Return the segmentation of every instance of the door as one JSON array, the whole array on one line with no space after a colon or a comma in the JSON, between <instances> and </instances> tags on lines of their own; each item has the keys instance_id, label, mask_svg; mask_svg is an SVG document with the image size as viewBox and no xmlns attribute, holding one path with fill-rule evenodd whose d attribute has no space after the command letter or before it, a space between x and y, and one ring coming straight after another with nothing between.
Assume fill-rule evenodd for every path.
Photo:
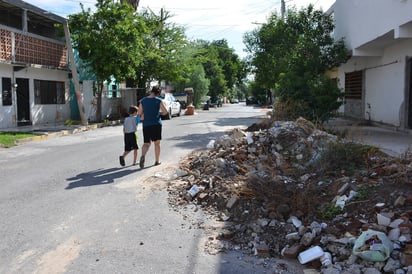
<instances>
[{"instance_id":1,"label":"door","mask_svg":"<svg viewBox=\"0 0 412 274\"><path fill-rule=\"evenodd\" d=\"M406 81L408 85L407 87L408 95L408 114L407 112L408 128L411 129L412 127L412 58L409 58L407 62L407 77Z\"/></svg>"},{"instance_id":2,"label":"door","mask_svg":"<svg viewBox=\"0 0 412 274\"><path fill-rule=\"evenodd\" d=\"M29 87L29 79L21 78L16 78L16 82L17 86L16 90L17 108L17 126L31 125L32 123L30 117L30 108Z\"/></svg>"}]
</instances>

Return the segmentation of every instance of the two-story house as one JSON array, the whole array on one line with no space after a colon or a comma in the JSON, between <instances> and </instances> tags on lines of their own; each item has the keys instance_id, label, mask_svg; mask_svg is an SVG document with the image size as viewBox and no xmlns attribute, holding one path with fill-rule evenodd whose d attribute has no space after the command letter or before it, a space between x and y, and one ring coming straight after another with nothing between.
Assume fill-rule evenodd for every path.
<instances>
[{"instance_id":1,"label":"two-story house","mask_svg":"<svg viewBox=\"0 0 412 274\"><path fill-rule=\"evenodd\" d=\"M69 75L65 37L61 27L57 29L56 25L63 25L66 19L19 0L0 0L0 128L15 127L21 125L32 125L62 122L70 118L69 81Z\"/></svg>"},{"instance_id":2,"label":"two-story house","mask_svg":"<svg viewBox=\"0 0 412 274\"><path fill-rule=\"evenodd\" d=\"M412 129L412 0L336 0L328 12L333 14L336 27L334 34L335 38L344 38L348 49L350 49L350 60L338 68L338 82L340 86L346 93L345 102L341 110L345 115L364 120L392 125L401 129Z\"/></svg>"}]
</instances>

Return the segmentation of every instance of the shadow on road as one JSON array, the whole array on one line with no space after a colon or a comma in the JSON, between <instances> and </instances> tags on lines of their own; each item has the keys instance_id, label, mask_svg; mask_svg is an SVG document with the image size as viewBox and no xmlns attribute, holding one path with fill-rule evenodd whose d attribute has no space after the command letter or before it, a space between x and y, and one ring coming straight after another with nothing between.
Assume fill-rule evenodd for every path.
<instances>
[{"instance_id":1,"label":"shadow on road","mask_svg":"<svg viewBox=\"0 0 412 274\"><path fill-rule=\"evenodd\" d=\"M114 180L128 175L135 172L139 171L138 167L134 169L116 168L111 168L107 169L100 169L93 171L82 173L70 178L66 179L67 181L71 181L65 189L71 189L79 187L85 187L98 185L109 184L114 182Z\"/></svg>"}]
</instances>

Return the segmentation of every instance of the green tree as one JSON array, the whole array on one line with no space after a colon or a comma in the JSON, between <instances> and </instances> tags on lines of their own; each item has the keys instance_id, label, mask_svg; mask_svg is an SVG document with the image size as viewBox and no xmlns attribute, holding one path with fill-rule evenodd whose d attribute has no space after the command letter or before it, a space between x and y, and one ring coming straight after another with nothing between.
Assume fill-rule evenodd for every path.
<instances>
[{"instance_id":1,"label":"green tree","mask_svg":"<svg viewBox=\"0 0 412 274\"><path fill-rule=\"evenodd\" d=\"M210 81L210 83L208 95L212 97L218 97L230 95L230 90L234 89L236 85L240 85L246 76L246 64L240 60L237 54L235 54L233 49L229 48L226 40L223 39L210 42L202 40L198 40L194 42L195 46L198 48L197 57L198 59L203 65L206 76Z\"/></svg>"},{"instance_id":2,"label":"green tree","mask_svg":"<svg viewBox=\"0 0 412 274\"><path fill-rule=\"evenodd\" d=\"M173 82L178 80L182 74L182 54L184 48L187 43L183 28L179 27L175 24L168 21L172 17L168 11L161 10L159 16L149 10L145 9L139 14L146 24L148 31L144 38L146 46L142 49L142 53L144 56L144 61L138 64L135 68L136 73L135 78L137 87L141 88L145 88L151 81L155 80L159 81L164 80L168 82Z\"/></svg>"},{"instance_id":3,"label":"green tree","mask_svg":"<svg viewBox=\"0 0 412 274\"><path fill-rule=\"evenodd\" d=\"M195 65L189 76L190 82L189 80L188 85L189 87L193 87L194 91L193 98L193 104L198 107L200 107L200 103L203 97L208 93L209 89L210 82L206 77L205 72L202 65L198 64L199 65Z\"/></svg>"},{"instance_id":4,"label":"green tree","mask_svg":"<svg viewBox=\"0 0 412 274\"><path fill-rule=\"evenodd\" d=\"M347 52L343 40L334 41L331 34L334 28L333 20L331 16L324 13L320 10L315 10L312 4L298 11L295 9L289 10L285 21L275 13L271 15L267 23L263 24L260 28L245 35L244 41L247 46L247 51L252 55L251 60L252 71L255 75L255 83L264 89L275 89L278 107L274 111L278 111L282 108L293 118L302 116L313 121L324 121L329 119L340 106L342 93L338 88L334 80L325 76L326 71L347 60Z\"/></svg>"},{"instance_id":5,"label":"green tree","mask_svg":"<svg viewBox=\"0 0 412 274\"><path fill-rule=\"evenodd\" d=\"M69 25L72 32L72 39L73 47L79 51L80 58L91 67L97 79L97 104L96 119L101 122L101 98L104 81L108 81L113 77L119 82L124 80L128 77L133 77L136 73L134 68L144 60L142 53L144 46L143 36L147 31L143 20L136 16L132 7L126 3L115 2L111 0L97 0L96 11L92 14L89 8L87 11L81 4L82 12L69 16Z\"/></svg>"},{"instance_id":6,"label":"green tree","mask_svg":"<svg viewBox=\"0 0 412 274\"><path fill-rule=\"evenodd\" d=\"M198 47L196 43L191 42L183 49L181 56L181 68L182 73L180 77L174 83L175 90L182 91L188 87L192 87L194 90L193 101L193 105L198 107L203 97L209 92L210 80L206 76L202 63L202 58L200 52L204 50Z\"/></svg>"}]
</instances>

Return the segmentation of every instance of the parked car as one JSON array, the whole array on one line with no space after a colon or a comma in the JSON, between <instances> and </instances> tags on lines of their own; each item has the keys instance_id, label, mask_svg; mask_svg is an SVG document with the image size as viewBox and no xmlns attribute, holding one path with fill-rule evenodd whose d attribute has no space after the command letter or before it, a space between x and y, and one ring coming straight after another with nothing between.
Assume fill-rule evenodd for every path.
<instances>
[{"instance_id":1,"label":"parked car","mask_svg":"<svg viewBox=\"0 0 412 274\"><path fill-rule=\"evenodd\" d=\"M246 105L254 105L258 104L258 103L257 99L251 96L247 98L246 101Z\"/></svg>"},{"instance_id":2,"label":"parked car","mask_svg":"<svg viewBox=\"0 0 412 274\"><path fill-rule=\"evenodd\" d=\"M210 107L222 107L222 99L217 97L212 97L210 100Z\"/></svg>"},{"instance_id":3,"label":"parked car","mask_svg":"<svg viewBox=\"0 0 412 274\"><path fill-rule=\"evenodd\" d=\"M174 116L180 116L181 110L182 108L180 102L170 93L164 93L162 96L163 100L168 111L168 114L164 117L161 118L165 119L170 119Z\"/></svg>"},{"instance_id":4,"label":"parked car","mask_svg":"<svg viewBox=\"0 0 412 274\"><path fill-rule=\"evenodd\" d=\"M239 100L236 98L232 98L231 101L232 105L233 104L239 103Z\"/></svg>"}]
</instances>

